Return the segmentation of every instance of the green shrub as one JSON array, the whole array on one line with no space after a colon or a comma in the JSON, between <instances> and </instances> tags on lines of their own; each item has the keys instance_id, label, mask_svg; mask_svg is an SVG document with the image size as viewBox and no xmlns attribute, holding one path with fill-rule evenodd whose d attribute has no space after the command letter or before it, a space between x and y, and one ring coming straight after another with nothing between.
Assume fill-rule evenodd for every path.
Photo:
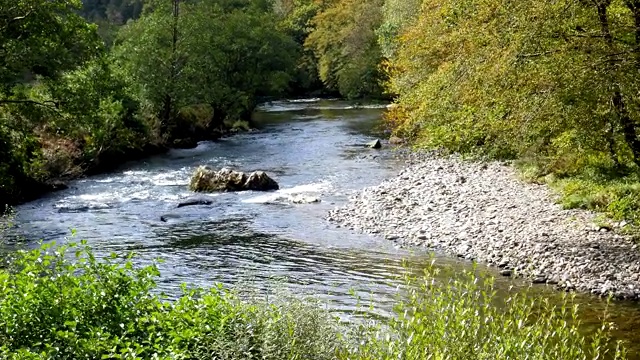
<instances>
[{"instance_id":1,"label":"green shrub","mask_svg":"<svg viewBox=\"0 0 640 360\"><path fill-rule=\"evenodd\" d=\"M426 269L423 276L416 278L407 278L406 300L400 301L396 308L397 318L391 320L388 331L379 333L369 341L361 344L349 359L405 359L409 360L430 359L485 359L489 360L510 359L544 359L555 360L598 359L607 358L622 359L627 356L620 343L612 344L609 337L610 325L605 322L593 335L588 337L583 334L577 314L577 305L572 305L572 298L566 294L559 306L552 305L549 300L529 296L525 293L510 290L507 297L498 297L492 278L479 279L475 271L459 273L447 283L441 284L436 279L438 269L432 266Z\"/></svg>"},{"instance_id":2,"label":"green shrub","mask_svg":"<svg viewBox=\"0 0 640 360\"><path fill-rule=\"evenodd\" d=\"M545 359L601 359L608 356L619 360L626 356L620 344L612 345L608 336L609 326L606 322L592 337L583 336L577 312L568 297L560 307L515 291L505 298L497 297L491 278L479 281L474 271L453 277L449 283L435 283L436 267L428 267L423 276L407 280L396 308L396 317L388 322L375 321L357 326L342 324L315 301L282 296L269 299L246 292L242 294L217 286L207 291L183 287L183 294L171 302L159 293L155 282L159 274L155 265L135 269L130 257L122 258L115 255L98 261L84 244L59 247L46 245L38 249L16 253L9 266L0 272L0 359L7 359L295 359Z\"/></svg>"},{"instance_id":3,"label":"green shrub","mask_svg":"<svg viewBox=\"0 0 640 360\"><path fill-rule=\"evenodd\" d=\"M122 259L114 255L100 262L84 247L68 246L57 248L48 245L39 249L18 253L10 269L0 273L0 358L17 359L137 358L244 359L330 359L335 357L336 350L341 344L336 321L314 304L293 300L269 302L258 299L243 301L234 293L217 286L209 291L195 290L186 291L176 302L166 302L157 292L155 280L159 274L155 266L134 269L130 258Z\"/></svg>"}]
</instances>

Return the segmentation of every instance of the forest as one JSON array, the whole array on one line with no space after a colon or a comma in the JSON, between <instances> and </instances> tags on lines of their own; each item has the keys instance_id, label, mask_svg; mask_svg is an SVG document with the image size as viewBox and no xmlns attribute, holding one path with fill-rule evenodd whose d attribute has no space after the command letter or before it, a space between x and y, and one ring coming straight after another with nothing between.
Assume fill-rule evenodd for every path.
<instances>
[{"instance_id":1,"label":"forest","mask_svg":"<svg viewBox=\"0 0 640 360\"><path fill-rule=\"evenodd\" d=\"M635 335L637 306L614 302L614 291L628 290L637 301L637 285L615 289L633 268L640 235L640 0L0 0L0 359L457 359L625 359L637 356L637 342L625 344L619 334ZM379 215L371 197L362 209L394 227L393 234L376 233L387 245L357 240L325 225L329 219L297 203L249 202L232 192L233 200L216 202L197 217L174 213L179 182L165 181L168 196L161 203L120 193L132 210L83 207L24 206L15 217L9 208L65 186L66 181L111 170L124 163L251 129L254 110L265 100L325 96L363 103L370 100L391 102L382 115L384 130L399 143L435 154L497 163L474 163L472 176L444 176L443 166L424 168L445 195L442 212L414 201L417 196L434 202L421 172L402 189L381 204ZM521 196L527 211L519 218L510 219L516 206L500 199L488 205L486 193L505 191L499 186L451 194L451 188L468 189L481 178L495 185L485 168L498 167L514 184L512 169L501 164L513 165L523 180L551 186L564 207L598 210L617 222L576 229L576 242L564 242L565 229L575 229L582 212L565 212L547 199L552 211L529 212L531 197ZM431 237L431 219L458 211L444 230L456 252L441 265L439 254L412 264L400 250L398 222L409 222L416 239ZM489 239L496 269L466 262L483 260L470 253L472 237ZM307 225L318 220L322 229L299 227L323 242L297 239L278 209L291 209L294 221ZM98 233L100 240L74 242L76 229L59 246L49 240L63 236L74 221L86 219L83 230ZM568 283L585 275L595 294L612 296L601 304L588 294L550 294L550 289L585 290ZM380 171L377 150L356 146L370 161L349 170L363 178ZM265 269L255 290L237 274L254 268ZM230 280L203 289L195 279L203 273L208 287L227 269L233 269ZM293 270L294 293L279 292L277 281ZM261 227L258 211L276 219L277 235ZM15 240L14 228L44 239L41 243ZM485 236L466 227L469 222L505 235ZM461 212L458 202L474 195L481 203ZM506 218L507 222L485 222L471 211ZM530 270L534 286L509 279ZM299 160L303 167L326 168L313 163L322 152ZM393 289L389 299L372 291L384 285ZM258 162L273 155L259 142ZM103 198L115 197L110 184L98 191ZM543 214L551 234L531 219ZM366 109L372 123L380 121L380 110ZM122 187L136 187L134 175L122 178ZM448 265L457 257L466 259L461 271ZM146 256L173 257L168 266ZM523 245L527 237L535 238L535 252ZM147 174L151 180L167 171L165 162L159 171ZM307 287L330 297L305 296ZM103 224L115 230L112 237L99 232ZM547 277L551 267L568 279ZM167 283L190 281L171 291ZM289 157L277 169L288 173ZM507 247L527 261L510 258ZM39 216L19 219L29 209ZM374 300L385 301L385 308L375 309ZM236 211L230 201L248 204ZM181 172L192 167L190 154ZM340 302L353 296L354 307ZM352 102L341 111L353 113ZM598 321L582 322L584 314ZM322 117L317 123L334 125ZM544 266L532 267L542 257Z\"/></svg>"},{"instance_id":2,"label":"forest","mask_svg":"<svg viewBox=\"0 0 640 360\"><path fill-rule=\"evenodd\" d=\"M263 99L310 95L331 95L350 99L373 98L393 100L397 106L384 115L394 134L421 148L437 148L481 158L513 160L527 180L550 184L562 193L564 206L601 210L616 218L639 219L640 112L638 72L640 68L640 2L636 0L571 0L537 1L467 0L463 1L367 0L114 0L2 0L0 14L0 199L13 204L57 187L58 181L109 168L123 159L137 158L173 147L191 147L196 140L213 139L233 127L245 127L255 106Z\"/></svg>"}]
</instances>

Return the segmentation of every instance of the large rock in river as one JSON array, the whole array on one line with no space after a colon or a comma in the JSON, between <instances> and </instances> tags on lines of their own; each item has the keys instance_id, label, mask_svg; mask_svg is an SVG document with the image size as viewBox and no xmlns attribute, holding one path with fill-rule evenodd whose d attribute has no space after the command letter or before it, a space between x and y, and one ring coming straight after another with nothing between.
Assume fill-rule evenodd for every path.
<instances>
[{"instance_id":1,"label":"large rock in river","mask_svg":"<svg viewBox=\"0 0 640 360\"><path fill-rule=\"evenodd\" d=\"M382 146L381 141L379 139L375 139L377 140L371 142L367 144L368 147L374 149L380 149Z\"/></svg>"},{"instance_id":2,"label":"large rock in river","mask_svg":"<svg viewBox=\"0 0 640 360\"><path fill-rule=\"evenodd\" d=\"M250 174L245 182L244 187L245 190L264 191L275 190L279 190L279 185L263 171L257 171Z\"/></svg>"},{"instance_id":3,"label":"large rock in river","mask_svg":"<svg viewBox=\"0 0 640 360\"><path fill-rule=\"evenodd\" d=\"M223 168L217 171L211 167L205 166L200 166L195 171L191 179L189 187L191 191L202 192L233 191L243 191L248 190L261 191L276 190L279 188L278 184L265 173L261 171L254 172L248 175L244 173L226 168Z\"/></svg>"}]
</instances>

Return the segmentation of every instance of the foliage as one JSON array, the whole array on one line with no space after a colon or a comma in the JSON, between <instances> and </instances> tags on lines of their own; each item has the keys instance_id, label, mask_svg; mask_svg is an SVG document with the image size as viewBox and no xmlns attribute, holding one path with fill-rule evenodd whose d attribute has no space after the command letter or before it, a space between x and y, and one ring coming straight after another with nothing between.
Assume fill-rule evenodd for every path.
<instances>
[{"instance_id":1,"label":"foliage","mask_svg":"<svg viewBox=\"0 0 640 360\"><path fill-rule=\"evenodd\" d=\"M22 197L24 188L37 193L37 187L33 182L44 175L41 168L42 150L37 132L46 123L47 119L58 116L55 101L40 101L31 97L34 92L28 85L46 81L54 81L67 71L73 70L99 53L102 48L95 30L95 26L86 23L76 12L80 5L79 1L63 0L39 0L3 2L0 6L0 157L0 196L3 205Z\"/></svg>"},{"instance_id":2,"label":"foliage","mask_svg":"<svg viewBox=\"0 0 640 360\"><path fill-rule=\"evenodd\" d=\"M571 298L565 295L564 300L559 306L550 305L549 300L530 297L523 293L512 291L503 299L498 299L492 278L479 279L474 271L459 273L446 283L442 284L436 281L437 267L431 266L425 269L423 277L407 278L406 300L400 302L396 310L398 317L390 321L390 333L381 332L378 336L360 344L353 359L488 359L547 359L552 360L599 359L604 358L623 359L627 357L621 343L613 344L609 338L610 324L605 322L590 338L581 334L576 305L572 305Z\"/></svg>"},{"instance_id":3,"label":"foliage","mask_svg":"<svg viewBox=\"0 0 640 360\"><path fill-rule=\"evenodd\" d=\"M317 59L320 78L328 88L338 92L343 96L349 98L355 98L367 96L378 97L382 96L382 91L380 83L382 76L378 66L382 59L375 32L382 20L381 14L382 0L367 1L347 0L336 0L315 16L313 22L315 29L306 39L305 46L313 51Z\"/></svg>"},{"instance_id":4,"label":"foliage","mask_svg":"<svg viewBox=\"0 0 640 360\"><path fill-rule=\"evenodd\" d=\"M82 15L86 18L92 21L121 25L125 23L129 20L138 18L142 12L144 3L144 0L82 0Z\"/></svg>"},{"instance_id":5,"label":"foliage","mask_svg":"<svg viewBox=\"0 0 640 360\"><path fill-rule=\"evenodd\" d=\"M475 272L458 274L448 283L435 283L436 268L430 265L419 278L408 278L396 309L397 316L388 323L353 325L342 324L312 299L300 299L279 295L268 297L240 293L217 286L210 290L183 288L183 295L168 302L157 290L155 281L159 275L156 266L134 268L131 255L125 258L114 255L102 260L96 259L88 247L84 244L59 247L47 244L35 250L18 252L5 270L0 270L0 357L8 359L142 358L289 359L552 359L596 359L611 355L617 359L625 359L624 348L609 341L609 325L605 322L593 335L583 336L576 310L567 297L560 307L552 307L547 300L532 298L514 291L503 301L497 299L491 278L479 281Z\"/></svg>"},{"instance_id":6,"label":"foliage","mask_svg":"<svg viewBox=\"0 0 640 360\"><path fill-rule=\"evenodd\" d=\"M382 22L380 26L376 31L378 36L378 40L381 51L385 59L393 59L399 42L399 37L407 27L411 25L420 12L421 0L385 0L382 9Z\"/></svg>"},{"instance_id":7,"label":"foliage","mask_svg":"<svg viewBox=\"0 0 640 360\"><path fill-rule=\"evenodd\" d=\"M144 138L148 131L147 126L138 118L139 104L127 91L127 83L117 76L108 64L109 58L103 57L96 60L73 72L68 73L58 81L49 85L50 97L59 101L58 109L66 115L64 117L50 120L48 126L55 127L57 133L66 135L71 138L80 139L83 143L83 154L87 160L98 158L105 153L122 153L129 149L138 147L145 142Z\"/></svg>"},{"instance_id":8,"label":"foliage","mask_svg":"<svg viewBox=\"0 0 640 360\"><path fill-rule=\"evenodd\" d=\"M303 46L310 34L314 32L315 28L312 20L321 10L323 6L319 2L312 0L275 0L273 5L275 14L279 17L278 27L283 33L292 38L296 45L297 56L297 60L290 91L293 95L297 95L301 92L316 91L322 89L322 83L319 78L316 60L313 51Z\"/></svg>"},{"instance_id":9,"label":"foliage","mask_svg":"<svg viewBox=\"0 0 640 360\"><path fill-rule=\"evenodd\" d=\"M398 108L388 115L398 134L412 138L421 146L446 148L452 151L481 154L501 158L519 158L535 164L544 174L554 174L558 177L582 176L592 168L612 172L631 167L637 170L640 158L638 131L640 116L636 95L640 89L638 78L638 42L640 10L635 1L592 1L558 0L543 2L532 1L473 0L469 1L425 1L417 18L399 37L395 56L390 63L389 91L397 95Z\"/></svg>"},{"instance_id":10,"label":"foliage","mask_svg":"<svg viewBox=\"0 0 640 360\"><path fill-rule=\"evenodd\" d=\"M248 1L186 2L170 8L166 2L156 5L153 11L123 29L115 50L117 59L134 81L142 101L147 101L162 122L163 133L170 133L175 126L180 110L185 107L201 104L209 104L214 110L213 126L221 126L226 119L235 120L246 116L255 108L257 96L278 94L287 87L294 61L293 57L294 51L292 41L277 31L274 17L270 15L261 0Z\"/></svg>"},{"instance_id":11,"label":"foliage","mask_svg":"<svg viewBox=\"0 0 640 360\"><path fill-rule=\"evenodd\" d=\"M217 286L209 291L184 289L184 295L172 302L164 301L162 295L157 294L155 280L159 274L155 266L134 269L130 257L124 259L113 255L108 259L98 261L85 246L71 246L57 247L47 245L38 249L19 253L9 270L0 271L0 357L8 359L153 358L282 359L332 359L342 343L336 329L337 322L312 302L289 300L268 301L259 299L241 301L237 295Z\"/></svg>"},{"instance_id":12,"label":"foliage","mask_svg":"<svg viewBox=\"0 0 640 360\"><path fill-rule=\"evenodd\" d=\"M75 11L81 6L79 0L16 0L0 4L0 56L2 60L0 64L0 107L6 100L6 96L11 94L11 87L37 77L54 77L63 71L73 69L80 63L90 58L101 50L95 31L95 26L86 23Z\"/></svg>"}]
</instances>

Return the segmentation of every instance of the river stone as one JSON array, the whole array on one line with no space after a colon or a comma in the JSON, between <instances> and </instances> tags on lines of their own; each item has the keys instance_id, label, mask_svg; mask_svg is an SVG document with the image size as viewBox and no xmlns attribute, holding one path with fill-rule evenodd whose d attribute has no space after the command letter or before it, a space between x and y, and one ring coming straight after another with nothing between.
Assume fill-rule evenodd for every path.
<instances>
[{"instance_id":1,"label":"river stone","mask_svg":"<svg viewBox=\"0 0 640 360\"><path fill-rule=\"evenodd\" d=\"M206 166L200 166L195 171L190 182L189 189L193 191L200 192L235 191L243 191L248 190L261 191L276 190L279 188L278 184L265 173L261 171L254 172L249 175L239 171L232 170L227 168L223 168L217 171L210 167Z\"/></svg>"},{"instance_id":2,"label":"river stone","mask_svg":"<svg viewBox=\"0 0 640 360\"><path fill-rule=\"evenodd\" d=\"M380 149L382 146L381 141L379 139L375 139L377 140L371 142L367 144L368 147L374 149Z\"/></svg>"},{"instance_id":3,"label":"river stone","mask_svg":"<svg viewBox=\"0 0 640 360\"><path fill-rule=\"evenodd\" d=\"M180 202L177 206L177 208L188 206L205 205L209 205L213 204L213 198L204 196L199 196L201 197L192 197L184 200Z\"/></svg>"},{"instance_id":4,"label":"river stone","mask_svg":"<svg viewBox=\"0 0 640 360\"><path fill-rule=\"evenodd\" d=\"M404 144L404 140L396 136L391 136L389 139L389 144L394 145L400 145Z\"/></svg>"},{"instance_id":5,"label":"river stone","mask_svg":"<svg viewBox=\"0 0 640 360\"><path fill-rule=\"evenodd\" d=\"M257 171L250 174L246 180L243 186L244 190L264 191L275 190L279 190L279 185L263 171Z\"/></svg>"},{"instance_id":6,"label":"river stone","mask_svg":"<svg viewBox=\"0 0 640 360\"><path fill-rule=\"evenodd\" d=\"M500 271L500 275L507 277L508 277L512 276L513 272L513 271L509 269L505 269Z\"/></svg>"},{"instance_id":7,"label":"river stone","mask_svg":"<svg viewBox=\"0 0 640 360\"><path fill-rule=\"evenodd\" d=\"M299 195L295 195L295 196L290 197L290 201L294 204L305 204L320 203L321 201L319 198L310 196Z\"/></svg>"}]
</instances>

